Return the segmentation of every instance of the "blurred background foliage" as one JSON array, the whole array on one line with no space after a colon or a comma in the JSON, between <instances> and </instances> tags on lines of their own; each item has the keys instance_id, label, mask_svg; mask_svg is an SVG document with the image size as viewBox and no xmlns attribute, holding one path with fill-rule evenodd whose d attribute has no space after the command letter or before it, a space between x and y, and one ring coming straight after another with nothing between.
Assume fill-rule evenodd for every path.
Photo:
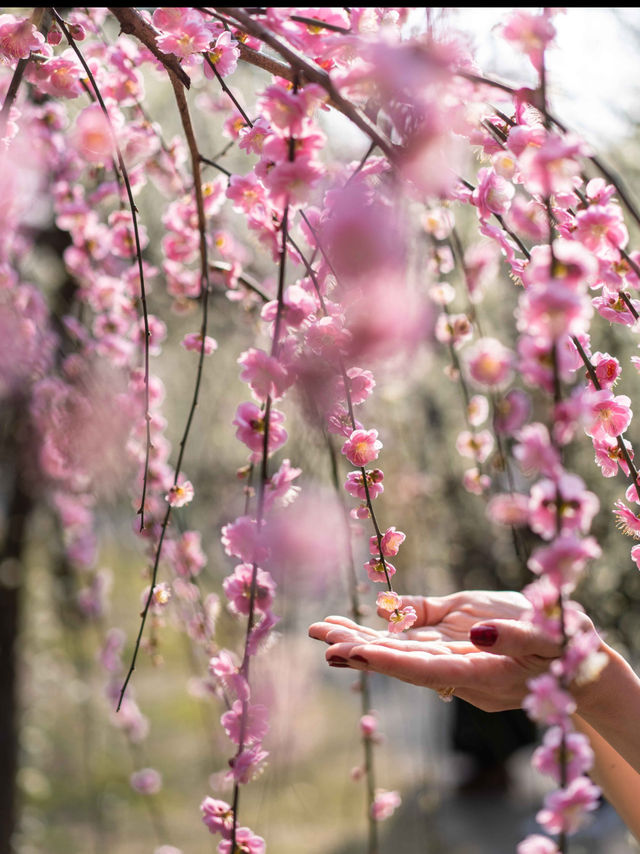
<instances>
[{"instance_id":1,"label":"blurred background foliage","mask_svg":"<svg viewBox=\"0 0 640 854\"><path fill-rule=\"evenodd\" d=\"M214 851L217 843L200 821L198 805L225 770L230 748L217 722L222 708L199 687L208 662L186 642L171 603L162 625L155 626L155 654L141 657L133 681L138 702L150 722L149 739L132 749L116 726L104 692L104 677L95 660L107 627L125 628L129 651L137 629L146 562L134 533L134 506L120 495L99 503L100 565L112 569L111 611L96 623L84 621L74 604L78 581L66 572L60 535L44 502L37 505L29 524L21 639L22 753L19 779L22 807L18 854L65 854L70 851L121 854L151 853L158 844L174 844L187 854ZM349 780L350 769L361 762L358 699L349 688L354 675L326 670L322 648L306 637L306 625L331 613L347 613L349 600L344 567L327 566L323 579L306 577L303 566L280 579L276 613L282 616L276 643L256 660L253 677L271 706L270 765L262 778L241 791L241 820L266 837L270 851L280 854L356 854L365 850L364 784ZM466 493L460 482L466 463L456 452L455 440L465 415L460 387L445 374L451 359L446 347L429 337L405 361L374 366L378 385L361 419L379 430L385 446L379 461L385 473L385 493L379 502L381 525L398 525L408 536L398 561L398 590L438 595L461 588L519 588L529 579L514 555L511 531L491 525L485 514L486 499ZM470 769L451 752L451 711L425 691L373 678L373 703L387 740L375 749L378 785L403 792L404 806L381 830L383 851L509 852L528 828L546 783L533 775L525 760L527 747L513 755L507 770L511 782L461 802L457 788ZM238 378L237 357L257 340L260 301L229 302L220 288L213 298L210 333L220 346L206 367L203 391L184 466L195 486L197 501L176 514L177 524L200 530L209 561L200 579L205 590L216 593L233 566L219 544L220 528L243 510L243 485L235 472L246 463L245 449L235 440L231 420L248 392ZM592 530L604 550L577 596L613 645L636 662L640 654L640 579L629 558L629 541L615 529L610 508L626 487L619 479L604 480L594 464L590 440L579 436L569 450L568 468L579 473L602 502ZM191 394L196 358L178 346L183 334L194 330L198 315L170 317L170 301L158 282L150 298L150 311L169 322L169 338L151 369L163 379L171 442L177 445ZM290 441L278 455L303 468L302 489L330 486L330 462L324 438L291 399L285 404ZM512 344L518 287L501 271L476 309L485 333ZM617 390L640 406L640 378L627 363L636 348L627 331L600 319L593 326L593 348L617 355L627 366ZM227 143L221 132L223 118L207 94L190 94L202 154L214 157ZM53 303L65 280L59 248L45 241L31 271ZM603 152L638 197L640 130ZM159 264L163 197L151 184L139 198L140 215L151 236L147 259ZM178 120L168 90L155 79L148 81L147 110L169 140L178 130ZM328 157L349 160L367 150L364 141L330 116ZM251 240L238 216L229 212L227 224L253 247L246 269L260 283L274 276L273 262ZM163 776L162 792L145 798L129 786L129 773L145 765L157 768ZM575 851L629 851L617 824L606 842L587 835L577 840ZM232 81L249 103L265 78L257 69L241 68ZM415 288L428 288L433 281L422 273L431 247L423 234L414 245ZM220 646L232 644L240 631L236 621L222 610L218 632ZM444 278L456 287L455 312L470 310L462 279L456 270ZM478 239L468 210L456 224L465 248ZM231 170L245 171L245 156L232 147L220 161ZM365 560L368 533L356 546L356 568ZM491 471L499 491L507 488L503 472ZM3 566L3 582L11 584L11 567ZM542 397L533 401L543 414L547 403ZM362 596L369 608L375 597L371 590Z\"/></svg>"}]
</instances>

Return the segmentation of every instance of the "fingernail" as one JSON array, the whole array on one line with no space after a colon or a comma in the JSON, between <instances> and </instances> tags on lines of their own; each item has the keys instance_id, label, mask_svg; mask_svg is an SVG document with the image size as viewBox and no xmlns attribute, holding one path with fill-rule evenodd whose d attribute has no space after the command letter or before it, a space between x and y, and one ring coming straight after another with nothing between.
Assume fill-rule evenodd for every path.
<instances>
[{"instance_id":1,"label":"fingernail","mask_svg":"<svg viewBox=\"0 0 640 854\"><path fill-rule=\"evenodd\" d=\"M489 647L495 644L498 637L498 631L496 627L491 625L487 626L475 626L470 629L470 640L476 645L482 647Z\"/></svg>"},{"instance_id":2,"label":"fingernail","mask_svg":"<svg viewBox=\"0 0 640 854\"><path fill-rule=\"evenodd\" d=\"M327 660L329 664L334 665L342 665L347 666L347 659L343 657L336 655L331 655Z\"/></svg>"},{"instance_id":3,"label":"fingernail","mask_svg":"<svg viewBox=\"0 0 640 854\"><path fill-rule=\"evenodd\" d=\"M349 668L349 664L345 662L339 662L330 661L328 662L330 667L339 668Z\"/></svg>"},{"instance_id":4,"label":"fingernail","mask_svg":"<svg viewBox=\"0 0 640 854\"><path fill-rule=\"evenodd\" d=\"M351 661L355 661L360 662L366 664L368 664L368 660L364 657L360 655L356 654L355 655L351 655L349 660Z\"/></svg>"}]
</instances>

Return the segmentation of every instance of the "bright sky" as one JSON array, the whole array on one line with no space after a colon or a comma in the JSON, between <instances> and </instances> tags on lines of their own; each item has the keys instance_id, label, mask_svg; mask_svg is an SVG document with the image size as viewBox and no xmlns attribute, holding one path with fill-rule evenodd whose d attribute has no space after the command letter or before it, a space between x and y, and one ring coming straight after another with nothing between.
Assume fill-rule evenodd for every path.
<instances>
[{"instance_id":1,"label":"bright sky","mask_svg":"<svg viewBox=\"0 0 640 854\"><path fill-rule=\"evenodd\" d=\"M640 120L640 8L587 8L569 8L554 18L558 32L557 47L548 53L549 93L554 111L568 125L595 145L600 147L628 133L633 119ZM458 8L448 10L453 24L471 35L476 50L475 54L481 67L510 83L535 85L535 76L529 60L496 36L493 29L505 19L511 8Z\"/></svg>"}]
</instances>

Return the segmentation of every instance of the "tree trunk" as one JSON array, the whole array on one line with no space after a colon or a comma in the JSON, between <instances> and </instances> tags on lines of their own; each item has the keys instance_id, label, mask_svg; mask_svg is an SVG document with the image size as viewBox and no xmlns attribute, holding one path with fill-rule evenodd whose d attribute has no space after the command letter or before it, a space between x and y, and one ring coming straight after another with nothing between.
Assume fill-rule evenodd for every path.
<instances>
[{"instance_id":1,"label":"tree trunk","mask_svg":"<svg viewBox=\"0 0 640 854\"><path fill-rule=\"evenodd\" d=\"M12 840L16 827L17 813L16 780L18 761L18 696L17 673L17 642L24 568L22 564L27 523L33 504L32 498L23 490L18 473L9 498L5 539L0 556L0 775L0 854L11 854L14 850Z\"/></svg>"}]
</instances>

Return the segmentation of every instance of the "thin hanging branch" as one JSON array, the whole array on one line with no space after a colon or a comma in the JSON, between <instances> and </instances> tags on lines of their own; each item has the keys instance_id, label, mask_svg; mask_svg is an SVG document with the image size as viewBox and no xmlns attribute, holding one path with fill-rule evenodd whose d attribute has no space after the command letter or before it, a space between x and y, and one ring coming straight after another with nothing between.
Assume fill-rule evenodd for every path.
<instances>
[{"instance_id":1,"label":"thin hanging branch","mask_svg":"<svg viewBox=\"0 0 640 854\"><path fill-rule=\"evenodd\" d=\"M142 496L138 512L140 516L140 531L144 530L144 519L151 443L150 420L149 359L149 349L150 333L143 262L136 207L126 165L107 109L94 76L90 68L63 20L54 7L50 9L52 14L82 65L94 91L97 100L108 124L117 156L118 165L124 181L131 214L134 233L135 249L140 285L144 330L144 397L146 441Z\"/></svg>"},{"instance_id":2,"label":"thin hanging branch","mask_svg":"<svg viewBox=\"0 0 640 854\"><path fill-rule=\"evenodd\" d=\"M179 446L179 452L174 475L173 485L177 486L188 437L198 403L204 363L206 336L208 325L208 301L210 292L209 269L206 235L206 223L200 166L200 157L184 91L177 76L170 71L170 76L183 128L189 149L191 158L198 223L201 273L200 295L202 300L201 345L193 395L183 434ZM130 665L120 693L117 709L119 711L129 682L134 671L146 622L151 605L164 541L172 510L172 505L168 503L162 523L153 563L149 592L142 612L140 625Z\"/></svg>"}]
</instances>

